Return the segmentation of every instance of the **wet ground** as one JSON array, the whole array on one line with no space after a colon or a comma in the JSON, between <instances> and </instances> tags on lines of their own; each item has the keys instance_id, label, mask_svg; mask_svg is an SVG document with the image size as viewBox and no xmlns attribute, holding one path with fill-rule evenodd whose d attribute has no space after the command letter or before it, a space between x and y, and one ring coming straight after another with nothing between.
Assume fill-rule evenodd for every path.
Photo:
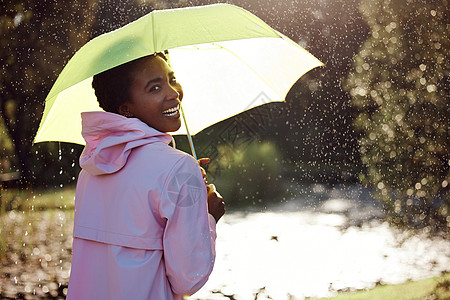
<instances>
[{"instance_id":1,"label":"wet ground","mask_svg":"<svg viewBox=\"0 0 450 300\"><path fill-rule=\"evenodd\" d=\"M73 220L73 212L61 210L48 210L44 211L29 211L23 212L11 211L2 216L0 223L1 227L0 238L4 251L0 252L0 299L64 299L67 291L67 285L70 272Z\"/></svg>"},{"instance_id":2,"label":"wet ground","mask_svg":"<svg viewBox=\"0 0 450 300\"><path fill-rule=\"evenodd\" d=\"M306 188L300 187L293 199L268 208L250 208L243 211L229 211L218 224L217 259L214 271L206 285L190 299L303 299L307 297L323 297L335 295L337 291L371 288L378 284L402 282L437 276L446 271L450 271L450 240L442 238L429 238L424 234L411 234L406 231L397 231L382 221L382 213L366 190L356 187L338 187L332 188L317 185ZM0 253L0 299L64 299L70 272L71 238L73 215L71 210L54 210L18 212L14 211L5 213L0 220L0 241L7 250Z\"/></svg>"}]
</instances>

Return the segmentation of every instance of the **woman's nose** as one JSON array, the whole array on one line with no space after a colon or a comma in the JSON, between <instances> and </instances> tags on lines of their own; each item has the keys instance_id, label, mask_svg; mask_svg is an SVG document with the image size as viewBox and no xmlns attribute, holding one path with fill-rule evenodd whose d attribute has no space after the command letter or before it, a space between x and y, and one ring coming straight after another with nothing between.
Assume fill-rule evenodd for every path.
<instances>
[{"instance_id":1,"label":"woman's nose","mask_svg":"<svg viewBox=\"0 0 450 300\"><path fill-rule=\"evenodd\" d=\"M170 85L169 97L167 98L172 99L177 99L180 101L182 100L183 96L183 90L180 84L175 84L177 85Z\"/></svg>"},{"instance_id":2,"label":"woman's nose","mask_svg":"<svg viewBox=\"0 0 450 300\"><path fill-rule=\"evenodd\" d=\"M173 99L177 99L181 100L180 97L181 94L183 94L179 92L176 87L170 86L170 89L168 94L168 98L169 100Z\"/></svg>"}]
</instances>

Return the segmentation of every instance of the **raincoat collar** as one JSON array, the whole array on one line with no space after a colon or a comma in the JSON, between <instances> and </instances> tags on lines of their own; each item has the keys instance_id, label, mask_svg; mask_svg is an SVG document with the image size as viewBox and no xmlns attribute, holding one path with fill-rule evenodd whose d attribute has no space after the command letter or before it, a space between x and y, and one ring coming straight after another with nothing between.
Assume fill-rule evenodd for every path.
<instances>
[{"instance_id":1,"label":"raincoat collar","mask_svg":"<svg viewBox=\"0 0 450 300\"><path fill-rule=\"evenodd\" d=\"M82 120L82 135L86 142L86 145L80 157L80 166L89 173L93 175L111 174L120 170L126 163L129 155L132 149L144 145L157 142L162 142L168 145L172 140L171 135L159 131L149 126L136 118L128 118L118 114L100 111L95 111L91 112L84 112L81 114Z\"/></svg>"}]
</instances>

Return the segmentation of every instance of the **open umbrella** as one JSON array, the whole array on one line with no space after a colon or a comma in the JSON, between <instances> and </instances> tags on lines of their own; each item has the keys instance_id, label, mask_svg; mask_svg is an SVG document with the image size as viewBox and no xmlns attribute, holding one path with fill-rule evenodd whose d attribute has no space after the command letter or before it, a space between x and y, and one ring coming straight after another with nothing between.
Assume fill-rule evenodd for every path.
<instances>
[{"instance_id":1,"label":"open umbrella","mask_svg":"<svg viewBox=\"0 0 450 300\"><path fill-rule=\"evenodd\" d=\"M224 4L154 11L127 25L116 30L94 38L82 47L69 61L60 74L47 97L43 116L34 142L57 141L85 144L81 134L81 112L101 110L91 86L92 76L132 60L158 52L168 52L170 63L184 90L183 107L184 125L174 134L195 134L209 126L253 107L274 101L283 101L290 88L303 74L323 64L293 41L273 29L256 16L245 10L236 6Z\"/></svg>"}]
</instances>

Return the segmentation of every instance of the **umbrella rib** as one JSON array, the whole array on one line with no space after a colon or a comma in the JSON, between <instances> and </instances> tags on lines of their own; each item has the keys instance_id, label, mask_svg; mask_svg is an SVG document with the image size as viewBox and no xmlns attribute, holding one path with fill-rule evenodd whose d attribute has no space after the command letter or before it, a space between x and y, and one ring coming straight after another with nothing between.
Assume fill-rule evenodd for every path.
<instances>
[{"instance_id":1,"label":"umbrella rib","mask_svg":"<svg viewBox=\"0 0 450 300\"><path fill-rule=\"evenodd\" d=\"M155 14L151 14L152 26L153 43L154 54L155 53L157 52L157 46L156 42L157 37L155 25L156 23L155 18Z\"/></svg>"},{"instance_id":2,"label":"umbrella rib","mask_svg":"<svg viewBox=\"0 0 450 300\"><path fill-rule=\"evenodd\" d=\"M230 53L235 57L238 59L245 65L258 77L268 86L281 98L284 99L284 96L280 95L274 87L262 77L258 74L258 72L253 69L248 63L243 60L237 55L234 52L227 48L222 46L222 45L214 43L210 43L213 45L216 45L222 49L223 49Z\"/></svg>"}]
</instances>

